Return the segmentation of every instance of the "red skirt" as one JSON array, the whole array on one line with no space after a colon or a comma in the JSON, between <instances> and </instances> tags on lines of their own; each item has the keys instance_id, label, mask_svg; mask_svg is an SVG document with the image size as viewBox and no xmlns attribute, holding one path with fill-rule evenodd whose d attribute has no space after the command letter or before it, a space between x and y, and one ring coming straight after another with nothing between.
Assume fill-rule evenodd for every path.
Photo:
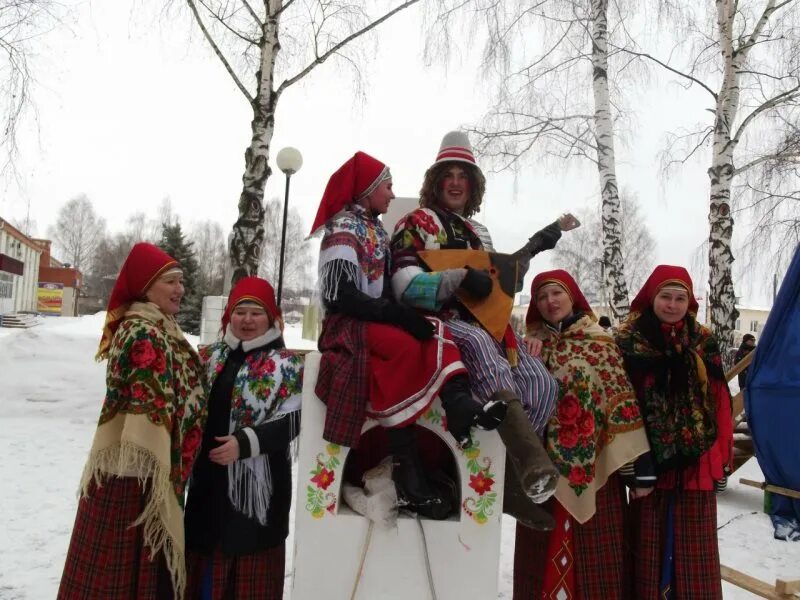
<instances>
[{"instance_id":1,"label":"red skirt","mask_svg":"<svg viewBox=\"0 0 800 600\"><path fill-rule=\"evenodd\" d=\"M385 324L360 321L346 315L337 314L326 317L319 343L322 356L315 389L318 396L327 406L323 436L325 440L353 448L357 446L366 417L375 418L383 427L399 427L412 423L425 412L448 378L467 371L460 359L460 353L442 321L433 318L437 337L421 342L400 328Z\"/></svg>"},{"instance_id":2,"label":"red skirt","mask_svg":"<svg viewBox=\"0 0 800 600\"><path fill-rule=\"evenodd\" d=\"M241 556L226 556L217 551L211 556L191 552L187 553L187 565L188 575L186 600L210 599L215 600L243 600L248 599L281 600L283 596L285 561L285 543L254 554Z\"/></svg>"},{"instance_id":3,"label":"red skirt","mask_svg":"<svg viewBox=\"0 0 800 600\"><path fill-rule=\"evenodd\" d=\"M460 352L441 321L436 320L438 338L420 341L398 327L377 323L369 323L367 330L367 343L369 351L369 369L370 393L367 415L375 419L384 427L400 427L415 422L429 407L447 379L459 373L467 373L460 359Z\"/></svg>"},{"instance_id":4,"label":"red skirt","mask_svg":"<svg viewBox=\"0 0 800 600\"><path fill-rule=\"evenodd\" d=\"M716 498L713 491L686 491L663 490L657 488L648 497L632 501L630 507L632 532L633 568L633 596L638 600L658 600L663 548L663 524L666 519L667 500L670 494L675 494L674 517L674 539L675 599L680 600L721 600L722 596L717 530Z\"/></svg>"},{"instance_id":5,"label":"red skirt","mask_svg":"<svg viewBox=\"0 0 800 600\"><path fill-rule=\"evenodd\" d=\"M585 600L620 600L628 597L628 570L625 543L626 539L625 490L618 476L613 474L596 495L596 514L582 526L573 520L573 561L575 598ZM551 532L539 531L517 524L514 563L513 600L539 600L544 598L542 590L546 563L554 558L547 555ZM557 501L553 499L548 504Z\"/></svg>"},{"instance_id":6,"label":"red skirt","mask_svg":"<svg viewBox=\"0 0 800 600\"><path fill-rule=\"evenodd\" d=\"M173 598L171 579L162 553L151 559L150 552L144 543L142 526L130 527L143 511L148 491L141 487L137 478L129 477L122 478L110 477L99 487L91 483L89 495L80 499L57 599L62 600L98 600L102 599L161 600Z\"/></svg>"}]
</instances>

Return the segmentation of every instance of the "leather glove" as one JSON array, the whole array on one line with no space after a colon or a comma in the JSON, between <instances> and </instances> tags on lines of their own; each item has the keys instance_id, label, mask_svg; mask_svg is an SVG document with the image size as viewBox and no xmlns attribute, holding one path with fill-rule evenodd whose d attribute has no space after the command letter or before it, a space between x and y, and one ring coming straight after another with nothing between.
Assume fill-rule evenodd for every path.
<instances>
[{"instance_id":1,"label":"leather glove","mask_svg":"<svg viewBox=\"0 0 800 600\"><path fill-rule=\"evenodd\" d=\"M562 234L560 227L557 223L552 223L534 234L531 240L535 246L531 254L531 257L543 251L553 249L560 238Z\"/></svg>"},{"instance_id":2,"label":"leather glove","mask_svg":"<svg viewBox=\"0 0 800 600\"><path fill-rule=\"evenodd\" d=\"M483 430L494 430L500 425L505 418L507 411L507 404L500 400L491 400L483 405L483 409L477 420L477 427Z\"/></svg>"},{"instance_id":3,"label":"leather glove","mask_svg":"<svg viewBox=\"0 0 800 600\"><path fill-rule=\"evenodd\" d=\"M481 299L488 297L491 293L493 284L491 277L487 271L483 270L479 270L466 266L467 272L460 286L464 290L476 298Z\"/></svg>"},{"instance_id":4,"label":"leather glove","mask_svg":"<svg viewBox=\"0 0 800 600\"><path fill-rule=\"evenodd\" d=\"M386 321L401 328L419 340L426 340L432 338L434 334L435 328L434 324L417 311L417 310L407 306L396 304L388 304L385 309Z\"/></svg>"}]
</instances>

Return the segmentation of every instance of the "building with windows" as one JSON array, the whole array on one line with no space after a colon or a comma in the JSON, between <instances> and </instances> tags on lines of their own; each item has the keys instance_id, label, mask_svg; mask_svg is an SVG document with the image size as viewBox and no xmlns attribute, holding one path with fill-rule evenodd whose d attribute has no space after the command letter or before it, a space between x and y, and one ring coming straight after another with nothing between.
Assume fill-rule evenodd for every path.
<instances>
[{"instance_id":1,"label":"building with windows","mask_svg":"<svg viewBox=\"0 0 800 600\"><path fill-rule=\"evenodd\" d=\"M37 312L37 295L40 259L42 254L42 249L37 243L5 220L0 217L0 315L15 312Z\"/></svg>"},{"instance_id":2,"label":"building with windows","mask_svg":"<svg viewBox=\"0 0 800 600\"><path fill-rule=\"evenodd\" d=\"M758 340L763 329L770 311L770 307L740 306L736 306L739 313L739 318L737 319L734 334L734 344L738 346L741 342L743 336L748 333L752 334Z\"/></svg>"},{"instance_id":3,"label":"building with windows","mask_svg":"<svg viewBox=\"0 0 800 600\"><path fill-rule=\"evenodd\" d=\"M80 271L65 263L60 262L51 255L51 240L41 239L34 240L42 250L38 279L40 288L45 289L49 287L60 290L61 302L60 313L51 313L65 316L78 316L78 300L83 284L83 276ZM42 298L42 292L39 292L39 311L43 313Z\"/></svg>"},{"instance_id":4,"label":"building with windows","mask_svg":"<svg viewBox=\"0 0 800 600\"><path fill-rule=\"evenodd\" d=\"M44 239L32 239L0 217L0 315L15 313L37 313L58 316L73 316L78 314L78 300L83 282L83 276L78 270L51 257L51 241Z\"/></svg>"}]
</instances>

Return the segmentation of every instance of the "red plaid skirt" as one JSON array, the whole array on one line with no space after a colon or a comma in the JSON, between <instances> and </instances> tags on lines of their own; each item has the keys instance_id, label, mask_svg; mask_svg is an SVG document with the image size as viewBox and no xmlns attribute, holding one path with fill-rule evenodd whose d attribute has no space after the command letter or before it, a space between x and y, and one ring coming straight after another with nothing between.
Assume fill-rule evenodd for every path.
<instances>
[{"instance_id":1,"label":"red plaid skirt","mask_svg":"<svg viewBox=\"0 0 800 600\"><path fill-rule=\"evenodd\" d=\"M575 598L585 600L621 600L628 597L628 585L625 543L626 520L625 511L625 490L617 474L611 476L607 482L596 494L596 514L582 526L573 520ZM541 600L546 561L553 559L547 555L550 532L537 531L518 524L516 532L513 591L513 600ZM557 501L553 499L544 506Z\"/></svg>"},{"instance_id":2,"label":"red plaid skirt","mask_svg":"<svg viewBox=\"0 0 800 600\"><path fill-rule=\"evenodd\" d=\"M57 598L61 600L99 600L103 599L160 600L173 598L172 584L163 553L151 560L150 551L144 544L142 526L130 526L141 515L146 502L147 490L142 488L136 478L130 477L121 478L111 477L101 487L91 484L89 495L80 500Z\"/></svg>"},{"instance_id":3,"label":"red plaid skirt","mask_svg":"<svg viewBox=\"0 0 800 600\"><path fill-rule=\"evenodd\" d=\"M353 448L357 447L363 425L367 416L374 418L384 427L400 427L412 423L427 410L447 379L466 370L460 359L460 353L441 320L435 320L438 336L443 339L418 340L400 328L391 325L361 321L342 315L333 315L326 318L319 345L322 356L315 392L327 406L326 419L323 434L325 440Z\"/></svg>"},{"instance_id":4,"label":"red plaid skirt","mask_svg":"<svg viewBox=\"0 0 800 600\"><path fill-rule=\"evenodd\" d=\"M285 560L285 543L252 555L238 556L226 556L217 551L211 556L202 555L191 551L187 553L187 563L188 575L186 600L196 600L209 598L213 600L246 600L250 599L271 600L281 600L283 596Z\"/></svg>"},{"instance_id":5,"label":"red plaid skirt","mask_svg":"<svg viewBox=\"0 0 800 600\"><path fill-rule=\"evenodd\" d=\"M663 525L666 519L666 507L669 494L676 494L674 510L674 533L675 599L680 600L721 600L722 596L717 530L716 497L713 491L679 491L656 489L650 495L642 499L632 501L630 507L632 532L633 568L633 587L635 600L658 600L663 547Z\"/></svg>"}]
</instances>

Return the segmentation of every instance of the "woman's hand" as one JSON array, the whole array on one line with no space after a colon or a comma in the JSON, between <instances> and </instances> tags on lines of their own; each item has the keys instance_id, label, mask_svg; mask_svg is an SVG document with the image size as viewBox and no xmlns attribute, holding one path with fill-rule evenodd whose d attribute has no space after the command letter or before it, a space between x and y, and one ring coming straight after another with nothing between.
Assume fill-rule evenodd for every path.
<instances>
[{"instance_id":1,"label":"woman's hand","mask_svg":"<svg viewBox=\"0 0 800 600\"><path fill-rule=\"evenodd\" d=\"M209 451L209 459L214 463L225 466L234 462L239 458L240 452L238 440L232 435L215 436L216 441L221 443L221 445Z\"/></svg>"},{"instance_id":2,"label":"woman's hand","mask_svg":"<svg viewBox=\"0 0 800 600\"><path fill-rule=\"evenodd\" d=\"M654 487L649 487L647 488L631 488L629 494L631 499L640 499L645 497L649 495L654 489Z\"/></svg>"},{"instance_id":3,"label":"woman's hand","mask_svg":"<svg viewBox=\"0 0 800 600\"><path fill-rule=\"evenodd\" d=\"M524 341L525 345L530 355L537 358L541 356L541 350L543 345L542 341L537 338L525 336Z\"/></svg>"}]
</instances>

